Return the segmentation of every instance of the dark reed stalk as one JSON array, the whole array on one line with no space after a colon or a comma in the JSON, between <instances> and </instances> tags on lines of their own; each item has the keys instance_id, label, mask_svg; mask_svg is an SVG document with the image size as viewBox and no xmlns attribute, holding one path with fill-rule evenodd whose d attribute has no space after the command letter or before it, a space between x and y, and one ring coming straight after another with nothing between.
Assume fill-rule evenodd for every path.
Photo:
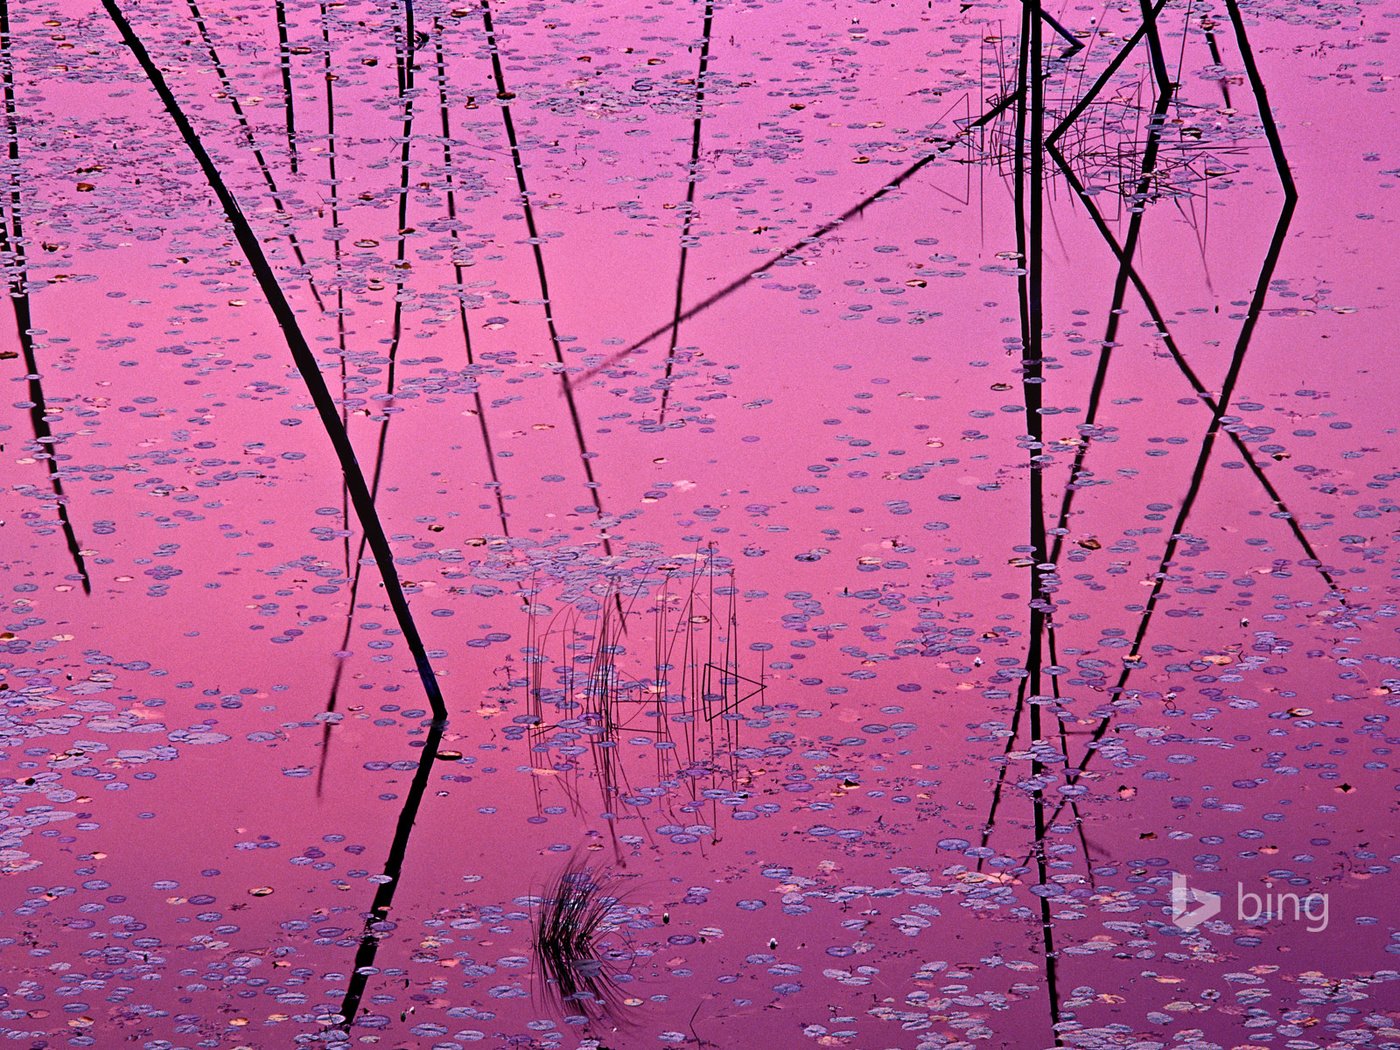
<instances>
[{"instance_id":1,"label":"dark reed stalk","mask_svg":"<svg viewBox=\"0 0 1400 1050\"><path fill-rule=\"evenodd\" d=\"M1254 288L1212 419L1203 437L1189 487L1169 534L1169 539L1154 575L1154 582L1134 636L1133 653L1139 653L1166 581L1166 568L1171 564L1203 482L1204 475L1244 364L1295 209L1298 195L1267 98L1266 90L1255 63L1236 0L1225 0L1236 33L1247 73L1284 194L1284 203ZM1100 741L1112 717L1106 716L1092 734L1092 742ZM1121 693L1133 669L1130 664L1121 674L1115 694ZM1091 749L1085 756L1085 763L1093 753Z\"/></svg>"},{"instance_id":2,"label":"dark reed stalk","mask_svg":"<svg viewBox=\"0 0 1400 1050\"><path fill-rule=\"evenodd\" d=\"M1189 364L1171 332L1153 294L1133 262L1138 237L1166 115L1168 96L1174 97L1175 84L1168 78L1155 24L1163 2L1159 1L1150 11L1144 10L1143 22L1085 96L1047 139L1047 149L1120 265L1106 335L1086 417L1086 426L1096 421L1123 298L1123 279L1131 282L1152 319L1159 338L1192 389L1213 414L1220 405ZM1119 243L1098 206L1055 143L1107 83L1109 74L1120 65L1127 52L1145 34L1149 34L1149 46L1152 50L1154 74L1158 87L1158 101L1149 127L1142 171L1135 198L1142 205L1134 209L1124 243ZM1339 584L1324 565L1289 506L1260 465L1241 434L1226 432L1244 462L1273 504L1285 515L1291 533L1335 597L1346 603ZM1080 472L1092 436L1087 434L1070 470L1071 483L1063 495L1057 529L1064 529L1077 487L1073 482ZM1064 533L1057 530L1050 561L1057 561L1064 542Z\"/></svg>"},{"instance_id":3,"label":"dark reed stalk","mask_svg":"<svg viewBox=\"0 0 1400 1050\"><path fill-rule=\"evenodd\" d=\"M548 699L562 722L576 723L563 739L573 747L579 737L588 738L588 751L597 758L593 738L604 731L595 712L590 688L586 685L581 693L577 687L580 677L575 664L587 662L587 657L578 654L590 651L577 608L571 605L554 614L541 632L538 616L533 606L527 605L527 618L525 654L528 668L526 679L526 708L531 719L532 753L548 754L561 726L547 720L545 704ZM548 760L552 771L558 773L560 785L575 815L584 814L577 782L580 765L575 755L567 755L559 763ZM559 641L559 663L554 667L562 682L558 690L545 688L544 677L553 638ZM609 794L605 784L602 791L604 813L608 811ZM536 783L536 809L543 803L540 785ZM583 676L586 683L591 680L586 672ZM615 841L615 851L621 853Z\"/></svg>"},{"instance_id":4,"label":"dark reed stalk","mask_svg":"<svg viewBox=\"0 0 1400 1050\"><path fill-rule=\"evenodd\" d=\"M1203 16L1201 22L1202 27L1209 49L1212 61L1217 67L1222 65L1222 58L1214 30L1215 24L1213 19L1208 16ZM1226 108L1233 108L1228 79L1222 77L1219 81L1222 94L1222 98Z\"/></svg>"},{"instance_id":5,"label":"dark reed stalk","mask_svg":"<svg viewBox=\"0 0 1400 1050\"><path fill-rule=\"evenodd\" d=\"M1213 413L1219 409L1219 401L1205 386L1182 354L1153 295L1123 247L1119 244L1092 198L1056 148L1047 148L1115 256L1128 267L1128 275L1149 313L1159 338L1204 405ZM1241 434L1227 430L1227 435L1251 474L1262 488L1272 504L1282 513L1295 540L1334 596L1345 605L1345 593L1331 571L1325 565L1287 502L1268 476ZM1062 534L1056 536L1051 561L1056 559L1065 539ZM1078 468L1071 468L1071 481L1078 474ZM1092 435L1085 435L1086 446L1092 439ZM1073 489L1067 493L1072 504ZM1063 514L1059 525L1066 524ZM1082 456L1076 456L1076 462L1082 462Z\"/></svg>"},{"instance_id":6,"label":"dark reed stalk","mask_svg":"<svg viewBox=\"0 0 1400 1050\"><path fill-rule=\"evenodd\" d=\"M1208 391L1182 354L1149 288L1132 262L1143 217L1167 105L1176 87L1166 74L1156 27L1150 24L1161 7L1160 1L1154 9L1144 11L1144 21L1129 43L1148 33L1159 97L1149 128L1142 169L1125 243L1120 245L1093 199L1056 145L1047 140L1046 148L1115 255L1120 265L1098 368L1092 388L1085 423L1090 426L1096 421L1125 293L1125 281L1131 281L1148 310L1160 339L1196 394L1213 414L1221 412L1218 400ZM1332 573L1327 569L1297 519L1240 434L1227 429L1226 433L1252 474L1285 519L1292 535L1337 600L1345 605L1346 597ZM1070 469L1070 482L1062 496L1049 562L1057 565L1064 543L1065 531L1077 488L1076 483L1093 436L1086 433ZM981 844L986 845L1003 791L1006 772L1004 765L1000 770ZM1014 749L1024 698L1024 688L1018 690L1018 700L1006 751ZM1107 81L1101 76L1090 94L1097 93ZM1062 122L1052 137L1062 134L1068 125ZM1082 99L1073 112L1082 112L1086 103ZM1071 799L1070 805L1077 815L1078 804ZM1053 643L1054 626L1049 625Z\"/></svg>"},{"instance_id":7,"label":"dark reed stalk","mask_svg":"<svg viewBox=\"0 0 1400 1050\"><path fill-rule=\"evenodd\" d=\"M607 824L618 866L627 867L617 831L617 802L624 794L632 791L620 753L618 736L626 721L620 714L623 704L634 705L640 701L628 695L633 692L644 693L646 682L626 679L616 659L625 652L622 643L628 632L626 618L631 615L645 585L644 576L629 599L624 602L621 588L610 580L597 612L598 625L587 648L586 660L589 671L585 693L586 717L594 727L590 742L597 772L603 808L602 815ZM648 732L661 737L658 729L643 729ZM650 837L650 828L644 823L644 832Z\"/></svg>"},{"instance_id":8,"label":"dark reed stalk","mask_svg":"<svg viewBox=\"0 0 1400 1050\"><path fill-rule=\"evenodd\" d=\"M490 0L481 0L482 20L502 119L511 155L517 188L531 248L542 301L546 327L559 377L588 490L598 519L606 516L599 484L593 468L593 456L588 447L581 416L569 378L556 322L540 235L527 179L524 161L510 103L514 95L508 90L502 56L491 11ZM611 539L604 525L600 534L604 552L610 557L614 554Z\"/></svg>"},{"instance_id":9,"label":"dark reed stalk","mask_svg":"<svg viewBox=\"0 0 1400 1050\"><path fill-rule=\"evenodd\" d=\"M323 0L319 5L322 39L322 74L325 86L325 108L327 132L327 169L331 228L336 234L332 240L333 263L335 271L335 308L337 356L339 364L341 425L348 433L349 421L348 396L347 341L343 256L340 232L340 199L338 169L339 160L334 87L336 76L333 70L333 47L330 32L328 4ZM351 550L351 511L347 486L341 485L342 554L345 578L350 579L353 573ZM328 763L333 722L328 719L323 723L321 752L317 762L316 797L322 797ZM338 703L338 694L345 667L346 657L337 656L331 687L325 711L327 715L335 713ZM349 623L353 612L347 611L347 630L339 653L348 645Z\"/></svg>"},{"instance_id":10,"label":"dark reed stalk","mask_svg":"<svg viewBox=\"0 0 1400 1050\"><path fill-rule=\"evenodd\" d=\"M475 364L466 306L464 286L464 268L461 252L456 193L456 177L452 144L452 129L447 98L447 71L442 40L442 29L438 19L434 17L433 26L439 109L445 177L445 197L452 241L452 258L455 277L459 321L465 358L469 367ZM502 534L509 539L510 529L505 504L505 493L499 474L494 447L486 414L485 402L478 385L473 392L474 406L494 495Z\"/></svg>"},{"instance_id":11,"label":"dark reed stalk","mask_svg":"<svg viewBox=\"0 0 1400 1050\"><path fill-rule=\"evenodd\" d=\"M1146 211L1146 200L1155 168L1160 134L1172 96L1172 86L1162 71L1157 104L1149 128L1132 214L1108 313L1107 325L1091 390L1084 426L1093 426L1097 420L1126 296L1132 257L1135 252ZM1057 566L1063 543L1063 536L1072 508L1077 487L1073 482L1081 473L1089 442L1087 436L1077 448L1069 473L1070 479L1061 498L1054 543L1048 553L1037 546L1033 557ZM1000 766L984 828L982 845L986 845L1003 797L1009 763ZM1019 736L1019 727L1026 699L1026 678L1018 684L1018 696L1004 755L1014 750ZM1160 62L1156 31L1147 27L1155 18L1143 0L1143 31L1148 35L1155 69ZM1047 138L1046 149L1055 158L1062 159L1062 154ZM1055 630L1053 618L1048 618L1045 625L1052 638ZM1043 454L1041 442L1035 439L1036 453ZM1038 710L1033 701L1032 719ZM1033 469L1033 478L1040 472ZM1069 166L1061 164L1062 171Z\"/></svg>"},{"instance_id":12,"label":"dark reed stalk","mask_svg":"<svg viewBox=\"0 0 1400 1050\"><path fill-rule=\"evenodd\" d=\"M294 175L298 173L299 162L295 115L295 94L292 76L291 57L284 0L274 0L275 18L278 38L279 58L285 116L285 124L288 147L290 170Z\"/></svg>"},{"instance_id":13,"label":"dark reed stalk","mask_svg":"<svg viewBox=\"0 0 1400 1050\"><path fill-rule=\"evenodd\" d=\"M373 901L341 1011L345 1029L354 1022L378 948L380 925L386 920L398 887L409 842L447 720L447 709L395 569L392 554L354 450L316 360L283 293L253 231L151 57L114 0L102 0L105 8L144 72L217 197L285 337L295 365L302 376L339 459L349 493L381 575L400 630L412 653L433 715L421 756L396 826L384 872Z\"/></svg>"},{"instance_id":14,"label":"dark reed stalk","mask_svg":"<svg viewBox=\"0 0 1400 1050\"><path fill-rule=\"evenodd\" d=\"M1269 104L1266 88L1258 68L1236 0L1225 0L1241 56L1284 197L1282 206L1256 281L1210 424L1204 434L1188 488L1169 533L1169 539L1153 575L1154 583L1136 629L1131 653L1139 653L1156 610L1167 578L1167 573L1201 489L1207 467L1255 333L1296 207L1298 194L1276 122ZM1101 741L1114 721L1111 713L1104 715L1092 731L1083 758L1067 771L1070 782L1077 782L1088 769ZM1136 666L1129 662L1109 692L1112 697L1121 696ZM1065 803L1056 808L1056 816Z\"/></svg>"},{"instance_id":15,"label":"dark reed stalk","mask_svg":"<svg viewBox=\"0 0 1400 1050\"><path fill-rule=\"evenodd\" d=\"M377 500L381 482L391 414L389 410L396 387L396 364L403 331L403 299L406 281L407 215L410 150L413 122L414 51L413 42L416 33L411 2L406 2L403 38L409 42L396 53L397 79L403 111L401 132L395 261L395 294L385 387L386 393L385 414L380 423L370 485L371 500ZM350 589L342 638L338 652L348 651L362 581L367 535L362 531L350 571ZM325 708L327 714L336 711L346 658L338 658ZM318 769L317 796L321 795L328 760L331 724L328 720L323 729L323 747ZM345 358L341 353L342 383L344 379ZM347 421L343 398L341 420Z\"/></svg>"},{"instance_id":16,"label":"dark reed stalk","mask_svg":"<svg viewBox=\"0 0 1400 1050\"><path fill-rule=\"evenodd\" d=\"M1084 43L1044 9L1039 0L1022 0L1022 4L1033 8L1034 16L1047 25L1068 44L1067 49L1055 57L1055 61L1062 61L1068 59L1085 47Z\"/></svg>"},{"instance_id":17,"label":"dark reed stalk","mask_svg":"<svg viewBox=\"0 0 1400 1050\"><path fill-rule=\"evenodd\" d=\"M674 311L667 353L658 422L664 424L668 405L675 357L680 331L688 257L695 214L696 189L699 179L699 165L704 115L705 81L708 73L712 35L714 0L705 0L702 28L702 39L697 71L690 156L687 168L687 186L680 240L680 251L674 301Z\"/></svg>"},{"instance_id":18,"label":"dark reed stalk","mask_svg":"<svg viewBox=\"0 0 1400 1050\"><path fill-rule=\"evenodd\" d=\"M1047 147L1120 263L1108 323L1084 425L1092 426L1096 420L1129 280L1133 282L1150 313L1159 336L1198 397L1214 414L1220 406L1184 358L1150 292L1133 263L1166 117L1176 86L1166 70L1165 55L1156 27L1156 19L1148 10L1146 0L1141 0L1158 97L1149 126L1140 179L1137 184L1127 236L1120 247L1096 205L1057 148ZM1232 443L1274 505L1282 509L1294 537L1310 561L1314 563L1330 590L1345 603L1340 587L1321 561L1298 521L1264 471L1241 435L1227 430ZM1057 525L1064 530L1077 486L1070 484L1063 497ZM1092 438L1087 433L1077 452L1070 472L1071 482L1078 476ZM1058 531L1050 561L1057 562L1066 533Z\"/></svg>"},{"instance_id":19,"label":"dark reed stalk","mask_svg":"<svg viewBox=\"0 0 1400 1050\"><path fill-rule=\"evenodd\" d=\"M415 25L412 0L404 0L403 47L396 55L402 111L395 261L395 292L386 378L385 416L380 425L370 491L377 497L381 480L389 427L392 416L388 411L395 393L397 356L403 333L403 303L406 281L406 255L408 239L407 212L409 197L410 160L414 116L414 101L413 96L416 67L415 43L417 32ZM363 539L360 546L362 557Z\"/></svg>"},{"instance_id":20,"label":"dark reed stalk","mask_svg":"<svg viewBox=\"0 0 1400 1050\"><path fill-rule=\"evenodd\" d=\"M625 775L618 758L618 705L622 698L618 669L613 658L616 645L614 627L620 633L621 624L613 625L615 602L604 599L598 611L598 624L593 635L593 644L586 657L585 696L584 718L590 729L589 742L600 795L600 818L606 823L616 862L621 868L627 865L617 830L617 808Z\"/></svg>"},{"instance_id":21,"label":"dark reed stalk","mask_svg":"<svg viewBox=\"0 0 1400 1050\"><path fill-rule=\"evenodd\" d=\"M285 232L299 267L305 271L309 289L318 309L324 311L325 307L290 219L286 212L276 180L257 142L240 100L233 87L196 0L187 0L189 9L207 51L223 92L230 104L245 142L253 156Z\"/></svg>"},{"instance_id":22,"label":"dark reed stalk","mask_svg":"<svg viewBox=\"0 0 1400 1050\"><path fill-rule=\"evenodd\" d=\"M114 0L103 0L103 5L167 111L188 151L194 156L233 229L237 241L281 329L296 368L303 379L339 461L351 499L384 584L395 618L412 656L435 720L445 723L448 710L394 565L393 553L333 397L290 304L262 250L261 243L146 48Z\"/></svg>"},{"instance_id":23,"label":"dark reed stalk","mask_svg":"<svg viewBox=\"0 0 1400 1050\"><path fill-rule=\"evenodd\" d=\"M1108 84L1121 66L1131 54L1148 30L1148 23L1145 19L1126 39L1091 87L1059 122L1046 138L1047 147L1054 146ZM1151 18L1155 20L1165 5L1166 0L1157 0L1151 9Z\"/></svg>"},{"instance_id":24,"label":"dark reed stalk","mask_svg":"<svg viewBox=\"0 0 1400 1050\"><path fill-rule=\"evenodd\" d=\"M1043 400L1044 328L1043 285L1044 272L1045 122L1045 63L1040 0L1034 0L1023 23L1021 42L1021 89L1017 112L1017 196L1018 239L1022 241L1022 373L1026 426L1029 439L1029 541L1033 562L1030 568L1030 649L1027 662L1027 688L1032 691L1030 714L1032 796L1035 862L1039 887L1048 890L1047 826L1043 785L1046 771L1040 748L1043 740L1041 693L1043 645L1053 604L1046 580L1054 571L1047 568L1044 480ZM1061 1013L1053 919L1048 895L1037 895L1052 1034L1056 1048L1063 1045L1060 1029ZM1020 221L1023 213L1028 223L1023 235Z\"/></svg>"},{"instance_id":25,"label":"dark reed stalk","mask_svg":"<svg viewBox=\"0 0 1400 1050\"><path fill-rule=\"evenodd\" d=\"M582 373L572 383L587 381L632 355L659 337L669 332L675 324L686 322L727 298L754 278L823 239L845 223L861 216L865 210L888 195L953 147L964 137L989 124L1016 103L1017 94L1012 94L1000 100L975 120L947 139L939 141L927 155L911 164L898 175L836 217L682 312L678 318L674 317Z\"/></svg>"},{"instance_id":26,"label":"dark reed stalk","mask_svg":"<svg viewBox=\"0 0 1400 1050\"><path fill-rule=\"evenodd\" d=\"M342 1019L338 1027L346 1031L352 1026L367 988L382 937L388 932L386 924L400 882L408 846L438 752L446 722L436 719L430 724L417 765L398 817L383 871L367 916L340 1012Z\"/></svg>"},{"instance_id":27,"label":"dark reed stalk","mask_svg":"<svg viewBox=\"0 0 1400 1050\"><path fill-rule=\"evenodd\" d=\"M27 261L22 214L20 156L11 32L8 0L0 0L0 88L3 98L9 188L4 222L0 224L0 255L7 261L9 296L16 324L16 335L25 369L30 421L37 447L36 458L44 462L65 544L85 594L91 594L91 581L82 548L71 520L58 461L57 440L53 434L33 337L32 305L29 294Z\"/></svg>"},{"instance_id":28,"label":"dark reed stalk","mask_svg":"<svg viewBox=\"0 0 1400 1050\"><path fill-rule=\"evenodd\" d=\"M336 286L336 337L341 389L341 423L348 431L349 413L346 403L348 378L346 357L348 352L346 322L343 258L340 233L340 183L338 171L340 144L337 135L337 121L334 86L337 78L333 68L333 47L330 31L328 3L322 0L319 6L322 41L322 73L325 89L325 113L328 145L326 154L331 228L336 234L332 239L332 247ZM342 486L342 517L344 571L347 579L351 573L350 534L350 512L347 490Z\"/></svg>"}]
</instances>

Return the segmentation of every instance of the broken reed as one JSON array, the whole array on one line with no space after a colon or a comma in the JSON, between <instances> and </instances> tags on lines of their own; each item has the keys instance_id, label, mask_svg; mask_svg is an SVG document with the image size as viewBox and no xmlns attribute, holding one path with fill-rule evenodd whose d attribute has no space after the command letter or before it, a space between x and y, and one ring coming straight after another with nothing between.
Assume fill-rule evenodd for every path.
<instances>
[{"instance_id":1,"label":"broken reed","mask_svg":"<svg viewBox=\"0 0 1400 1050\"><path fill-rule=\"evenodd\" d=\"M704 778L734 780L741 704L764 690L761 673L758 681L741 674L737 592L732 568L717 565L712 549L690 557L659 563L629 587L617 578L604 581L552 614L532 603L526 637L525 712L538 794L541 778L556 779L577 813L582 810L578 775L591 764L602 808L600 816L611 824L618 797L633 793L618 750L622 732L651 739L658 785L679 774L693 792ZM643 640L630 649L625 640Z\"/></svg>"}]
</instances>

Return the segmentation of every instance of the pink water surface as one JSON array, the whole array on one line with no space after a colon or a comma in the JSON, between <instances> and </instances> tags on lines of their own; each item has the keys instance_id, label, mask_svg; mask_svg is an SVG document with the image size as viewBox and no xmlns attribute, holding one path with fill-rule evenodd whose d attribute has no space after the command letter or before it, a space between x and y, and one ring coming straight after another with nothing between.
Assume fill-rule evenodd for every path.
<instances>
[{"instance_id":1,"label":"pink water surface","mask_svg":"<svg viewBox=\"0 0 1400 1050\"><path fill-rule=\"evenodd\" d=\"M1274 504L1222 434L1172 564L1158 565L1211 420L1130 288L1054 591L1059 691L1037 751L1015 697L1028 660L1030 472L1018 314L1014 115L960 132L1015 85L1020 5L730 2L713 6L683 304L692 306L819 229L949 140L955 144L894 191L680 325L664 424L659 418L670 332L618 361L610 357L674 317L705 5L697 2L492 4L508 98L498 97L479 5L415 5L415 86L398 87L405 10L392 3L285 4L298 150L292 170L274 5L203 4L228 91L186 3L120 3L243 206L338 397L366 474L388 422L378 508L450 712L433 767L354 1024L339 1013L429 726L428 703L372 562L351 609L341 470L272 314L208 184L103 7L69 1L9 6L15 113L8 222L20 213L33 338L53 442L35 443L22 350L8 312L3 323L4 712L0 719L0 1030L14 1046L281 1047L300 1045L794 1048L1400 1046L1395 810L1394 355L1395 106L1387 47L1395 3L1245 4L1243 44L1223 3L1166 2L1157 21L1177 93L1134 259L1206 391L1219 394L1285 198L1243 58L1257 61L1299 195L1227 415L1288 508ZM673 723L673 750L631 724L617 732L612 803L593 749L564 773L554 729L529 734L529 648L552 621L584 646L609 618L615 592L628 597L618 673L645 684L670 639L764 687L727 718ZM1044 180L1045 508L1054 523L1093 383L1119 265L1061 173ZM557 1003L531 952L540 899L574 857L610 873L621 902L603 938L624 977L598 1016ZM1143 44L1060 144L1120 240L1127 230L1155 95ZM1048 117L1065 115L1143 18L1138 7L1047 6L1087 46L1073 56L1045 29ZM501 110L512 117L601 516L563 392ZM1327 894L1327 929L1281 919L1252 929L1232 914L1236 890ZM1171 872L1226 897L1220 918L1187 933L1170 922ZM1060 762L1031 763L1064 747L1076 766L1103 714L1111 728L1073 792ZM655 611L695 581L710 620L677 627ZM91 594L69 555L44 457L53 453ZM1049 896L1061 1023L1054 1033L1038 892ZM280 214L229 102L236 95L284 205ZM504 536L477 413L485 409L511 535ZM1167 579L1142 649L1130 645L1157 572ZM1048 886L1034 866L1036 783L1043 789ZM444 161L436 48L442 48L452 165ZM567 660L562 633L546 644L545 686ZM1284 514L1297 520L1329 574L1308 563ZM327 127L326 39L334 78L335 138ZM408 171L400 171L405 96L412 102Z\"/></svg>"}]
</instances>

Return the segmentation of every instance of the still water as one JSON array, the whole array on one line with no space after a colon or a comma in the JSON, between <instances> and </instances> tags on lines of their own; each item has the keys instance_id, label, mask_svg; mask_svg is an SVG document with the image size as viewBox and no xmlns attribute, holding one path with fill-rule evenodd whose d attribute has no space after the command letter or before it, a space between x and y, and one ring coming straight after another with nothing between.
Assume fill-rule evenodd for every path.
<instances>
[{"instance_id":1,"label":"still water","mask_svg":"<svg viewBox=\"0 0 1400 1050\"><path fill-rule=\"evenodd\" d=\"M0 1032L13 1047L803 1047L1400 1047L1396 734L1396 308L1390 277L1400 158L1388 48L1396 3L1173 0L1134 3L570 2L0 0L3 253L12 308L3 316L3 710L0 714Z\"/></svg>"}]
</instances>

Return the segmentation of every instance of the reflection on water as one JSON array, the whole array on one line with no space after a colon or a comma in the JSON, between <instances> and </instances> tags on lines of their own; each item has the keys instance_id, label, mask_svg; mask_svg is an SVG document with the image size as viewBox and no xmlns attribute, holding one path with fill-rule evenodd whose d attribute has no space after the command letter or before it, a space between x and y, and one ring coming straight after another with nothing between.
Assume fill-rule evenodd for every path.
<instances>
[{"instance_id":1,"label":"reflection on water","mask_svg":"<svg viewBox=\"0 0 1400 1050\"><path fill-rule=\"evenodd\" d=\"M463 1046L1390 1046L1399 1039L1394 892L1392 554L1396 437L1384 400L1392 306L1379 273L1395 180L1383 5L1146 1L1110 9L1025 3L897 6L684 2L575 4L110 0L41 9L0 3L0 78L6 140L1 243L14 319L6 341L5 577L0 1019L18 1043L104 1047Z\"/></svg>"}]
</instances>

